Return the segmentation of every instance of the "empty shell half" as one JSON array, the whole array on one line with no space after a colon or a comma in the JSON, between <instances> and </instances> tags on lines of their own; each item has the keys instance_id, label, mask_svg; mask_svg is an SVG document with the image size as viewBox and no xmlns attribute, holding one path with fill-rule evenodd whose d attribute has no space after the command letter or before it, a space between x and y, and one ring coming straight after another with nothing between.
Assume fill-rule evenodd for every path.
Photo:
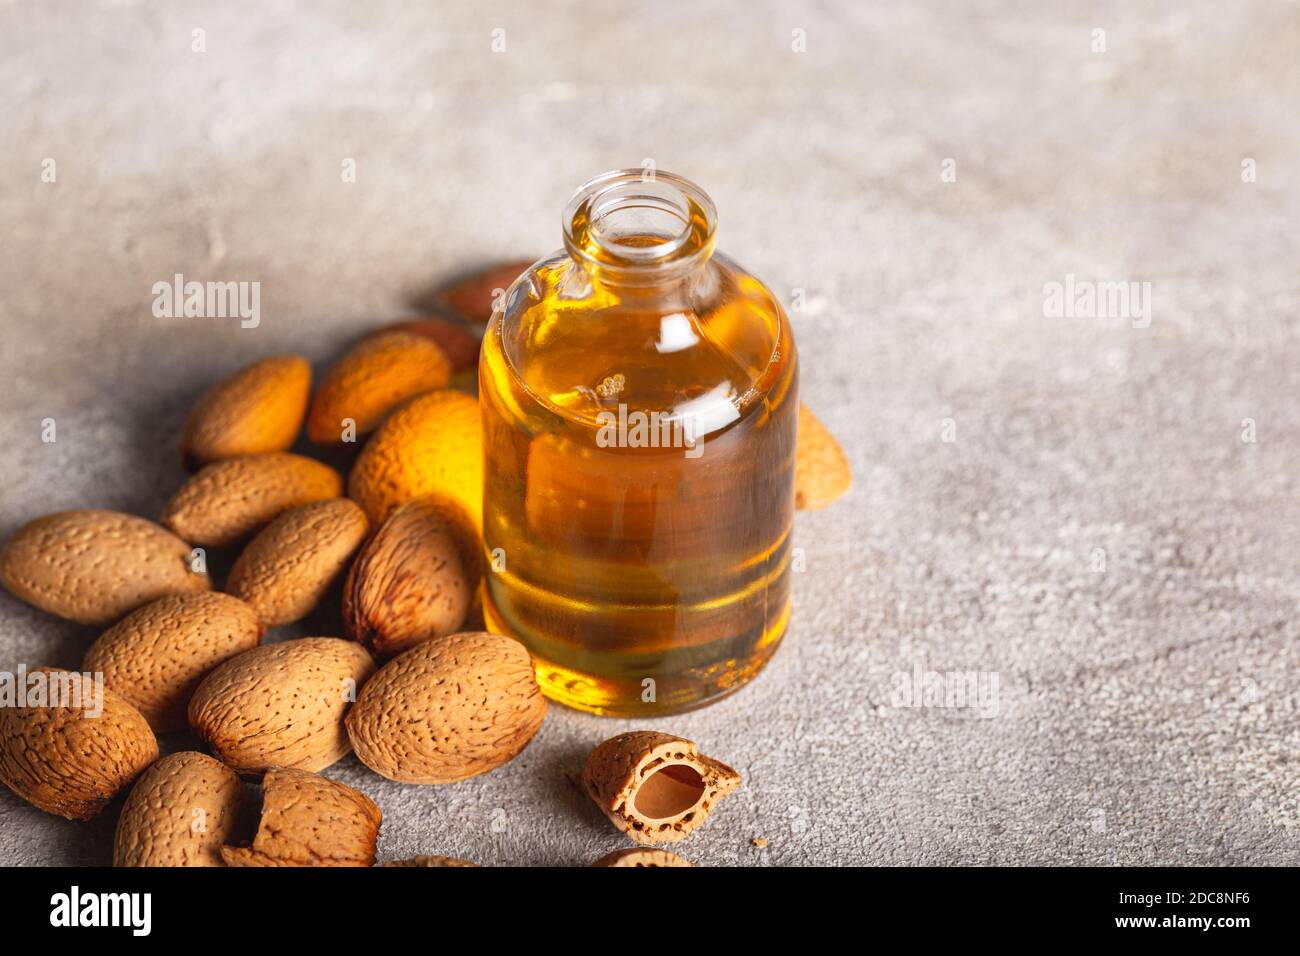
<instances>
[{"instance_id":1,"label":"empty shell half","mask_svg":"<svg viewBox=\"0 0 1300 956\"><path fill-rule=\"evenodd\" d=\"M599 745L589 757L582 777L588 793L614 824L636 842L647 845L681 840L704 821L720 799L740 787L741 776L725 764L699 753L692 741L659 732L641 731L618 735Z\"/></svg>"}]
</instances>

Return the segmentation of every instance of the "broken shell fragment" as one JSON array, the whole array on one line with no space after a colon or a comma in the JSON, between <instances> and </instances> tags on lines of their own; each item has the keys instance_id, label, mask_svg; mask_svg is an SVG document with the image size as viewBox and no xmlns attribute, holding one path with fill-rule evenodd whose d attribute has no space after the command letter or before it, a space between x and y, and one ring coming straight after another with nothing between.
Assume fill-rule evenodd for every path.
<instances>
[{"instance_id":1,"label":"broken shell fragment","mask_svg":"<svg viewBox=\"0 0 1300 956\"><path fill-rule=\"evenodd\" d=\"M370 798L355 789L307 771L289 768L276 768L267 772L263 784L263 807L257 832L250 846L221 846L221 855L228 866L253 867L368 867L373 865L377 840L382 818L380 810Z\"/></svg>"},{"instance_id":2,"label":"broken shell fragment","mask_svg":"<svg viewBox=\"0 0 1300 956\"><path fill-rule=\"evenodd\" d=\"M692 741L660 732L638 731L619 735L600 744L589 756L583 775L584 786L591 797L621 831L637 842L646 845L678 841L703 823L718 801L738 788L742 777L727 765L699 753Z\"/></svg>"},{"instance_id":3,"label":"broken shell fragment","mask_svg":"<svg viewBox=\"0 0 1300 956\"><path fill-rule=\"evenodd\" d=\"M647 847L634 847L613 852L593 863L592 867L692 867L693 864L666 850Z\"/></svg>"}]
</instances>

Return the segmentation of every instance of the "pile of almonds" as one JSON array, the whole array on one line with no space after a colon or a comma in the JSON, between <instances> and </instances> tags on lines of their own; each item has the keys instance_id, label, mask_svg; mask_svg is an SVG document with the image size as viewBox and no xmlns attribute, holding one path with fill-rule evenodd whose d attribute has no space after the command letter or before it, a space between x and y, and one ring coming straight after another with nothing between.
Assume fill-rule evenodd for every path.
<instances>
[{"instance_id":1,"label":"pile of almonds","mask_svg":"<svg viewBox=\"0 0 1300 956\"><path fill-rule=\"evenodd\" d=\"M402 321L366 335L327 371L313 395L309 360L292 354L260 360L215 386L193 407L181 434L181 460L193 473L164 507L159 521L103 510L70 511L39 517L16 532L0 554L0 580L17 597L52 615L104 629L85 654L82 672L103 677L102 697L87 677L47 667L34 671L49 693L0 708L0 779L22 798L53 815L88 820L125 792L112 859L117 866L372 866L382 813L368 796L318 774L350 752L383 778L413 784L448 784L491 771L519 755L538 731L547 712L527 649L509 637L466 628L480 610L482 449L477 401L463 389L476 369L479 339L472 329L491 318L492 297L529 264L507 263L450 288L443 301L451 316ZM609 739L590 754L581 784L614 825L638 845L597 860L597 866L688 866L680 857L652 845L680 840L703 823L717 802L740 786L740 776L681 737L638 731ZM810 412L801 408L796 473L798 507L820 508L846 491L850 474L842 450ZM304 620L340 591L345 638L322 635L262 644L267 630ZM305 425L310 442L331 447L369 436L346 479L323 462L290 452ZM214 591L207 572L207 549L238 549L223 592ZM160 755L156 734L187 729L209 751ZM387 866L470 866L464 861L430 854ZM261 780L261 810L250 800L241 776Z\"/></svg>"}]
</instances>

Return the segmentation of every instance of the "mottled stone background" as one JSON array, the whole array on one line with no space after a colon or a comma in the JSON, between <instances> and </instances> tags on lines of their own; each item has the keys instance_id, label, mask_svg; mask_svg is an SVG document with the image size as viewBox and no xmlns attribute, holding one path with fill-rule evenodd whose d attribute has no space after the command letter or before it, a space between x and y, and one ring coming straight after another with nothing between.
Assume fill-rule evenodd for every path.
<instances>
[{"instance_id":1,"label":"mottled stone background","mask_svg":"<svg viewBox=\"0 0 1300 956\"><path fill-rule=\"evenodd\" d=\"M658 4L371 3L0 3L0 488L0 534L47 511L93 505L154 516L182 479L174 444L187 406L213 379L261 355L295 349L324 364L358 331L409 313L446 277L494 260L545 253L559 245L559 212L573 188L596 172L649 160L703 183L721 208L720 246L793 301L806 400L841 437L857 474L853 493L829 510L799 515L796 541L808 557L787 646L753 686L709 710L656 722L741 769L747 785L679 850L700 864L1295 863L1300 859L1300 420L1300 171L1300 7L1295 2ZM554 709L532 747L505 769L456 786L416 788L383 781L349 758L328 772L373 796L385 811L380 857L445 852L485 863L583 864L624 843L568 779L594 743L630 725ZM107 863L116 811L77 825L41 813L0 792L0 863ZM254 331L222 319L156 320L150 287L180 271L190 278L261 282L263 319ZM77 664L94 633L47 617L0 595L0 664ZM1043 286L1064 279L1151 282L1151 320L1045 317ZM915 669L997 674L997 714L894 706L894 674ZM40 443L43 418L57 419L58 442ZM44 159L56 160L57 182L41 182Z\"/></svg>"}]
</instances>

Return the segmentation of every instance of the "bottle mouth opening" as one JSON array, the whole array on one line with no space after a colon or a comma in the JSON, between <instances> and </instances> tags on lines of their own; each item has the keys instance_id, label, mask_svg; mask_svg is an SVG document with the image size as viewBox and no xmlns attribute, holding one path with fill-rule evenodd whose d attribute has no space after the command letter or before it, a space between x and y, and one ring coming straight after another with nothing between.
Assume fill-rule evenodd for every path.
<instances>
[{"instance_id":1,"label":"bottle mouth opening","mask_svg":"<svg viewBox=\"0 0 1300 956\"><path fill-rule=\"evenodd\" d=\"M658 170L624 169L601 174L579 188L566 207L563 224L565 245L570 255L606 276L630 284L651 284L694 268L711 254L716 226L716 208L701 188L682 177Z\"/></svg>"}]
</instances>

